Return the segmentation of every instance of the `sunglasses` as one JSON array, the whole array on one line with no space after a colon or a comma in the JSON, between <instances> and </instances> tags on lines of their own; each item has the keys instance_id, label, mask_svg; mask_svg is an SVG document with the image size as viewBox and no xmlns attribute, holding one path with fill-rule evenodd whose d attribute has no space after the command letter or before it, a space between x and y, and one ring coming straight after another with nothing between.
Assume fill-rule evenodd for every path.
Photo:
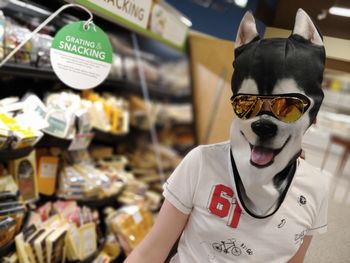
<instances>
[{"instance_id":1,"label":"sunglasses","mask_svg":"<svg viewBox=\"0 0 350 263\"><path fill-rule=\"evenodd\" d=\"M231 102L233 109L235 113L239 118L244 120L252 118L256 116L260 113L265 101L269 105L270 111L274 117L283 122L288 123L292 123L298 120L307 110L310 105L310 101L307 97L300 94L289 94L270 96L262 96L246 94L237 94L231 98Z\"/></svg>"}]
</instances>

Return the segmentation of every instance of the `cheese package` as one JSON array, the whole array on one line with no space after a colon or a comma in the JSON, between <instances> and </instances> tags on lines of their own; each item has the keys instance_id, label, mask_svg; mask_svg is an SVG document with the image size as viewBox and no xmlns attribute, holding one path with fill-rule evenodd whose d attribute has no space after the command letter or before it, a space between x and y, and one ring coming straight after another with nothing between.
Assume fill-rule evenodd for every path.
<instances>
[{"instance_id":1,"label":"cheese package","mask_svg":"<svg viewBox=\"0 0 350 263\"><path fill-rule=\"evenodd\" d=\"M35 150L31 154L26 157L10 161L10 171L18 185L20 193L23 198L26 202L35 201L38 197L38 193L36 171L36 167Z\"/></svg>"},{"instance_id":2,"label":"cheese package","mask_svg":"<svg viewBox=\"0 0 350 263\"><path fill-rule=\"evenodd\" d=\"M24 239L24 248L26 253L30 260L30 262L36 263L37 261L34 248L34 243L45 231L45 229L39 229L26 239Z\"/></svg>"},{"instance_id":3,"label":"cheese package","mask_svg":"<svg viewBox=\"0 0 350 263\"><path fill-rule=\"evenodd\" d=\"M65 239L68 227L67 225L63 225L53 231L45 240L46 247L47 263L61 263L64 258L65 250Z\"/></svg>"},{"instance_id":4,"label":"cheese package","mask_svg":"<svg viewBox=\"0 0 350 263\"><path fill-rule=\"evenodd\" d=\"M11 117L6 114L2 113L0 113L0 129L2 130L6 130L10 132L13 138L11 145L12 149L16 149L28 147L35 145L38 140L42 137L42 133L39 131L35 131L31 129L21 126L16 120L16 119ZM4 141L4 139L1 140Z\"/></svg>"},{"instance_id":5,"label":"cheese package","mask_svg":"<svg viewBox=\"0 0 350 263\"><path fill-rule=\"evenodd\" d=\"M38 161L38 174L37 172L38 190L41 195L42 194L50 196L54 194L56 189L56 182L58 167L59 158L52 156L41 156Z\"/></svg>"},{"instance_id":6,"label":"cheese package","mask_svg":"<svg viewBox=\"0 0 350 263\"><path fill-rule=\"evenodd\" d=\"M46 263L47 254L46 253L46 238L55 231L54 230L53 228L46 228L37 239L33 242L34 246L35 255L38 263Z\"/></svg>"},{"instance_id":7,"label":"cheese package","mask_svg":"<svg viewBox=\"0 0 350 263\"><path fill-rule=\"evenodd\" d=\"M126 254L130 253L141 241L146 235L151 228L153 224L153 218L152 214L141 206L125 206L116 212L109 215L107 219L107 223L113 232L118 238Z\"/></svg>"},{"instance_id":8,"label":"cheese package","mask_svg":"<svg viewBox=\"0 0 350 263\"><path fill-rule=\"evenodd\" d=\"M22 232L15 237L15 241L16 249L18 257L20 263L32 263L30 260L29 256L26 251L25 249L25 245L24 238Z\"/></svg>"},{"instance_id":9,"label":"cheese package","mask_svg":"<svg viewBox=\"0 0 350 263\"><path fill-rule=\"evenodd\" d=\"M6 218L0 219L0 248L5 245L11 240L12 240L15 234L16 226L16 222L12 217L8 217Z\"/></svg>"},{"instance_id":10,"label":"cheese package","mask_svg":"<svg viewBox=\"0 0 350 263\"><path fill-rule=\"evenodd\" d=\"M71 261L75 261L80 259L80 255L79 253L80 249L80 245L79 234L77 228L74 224L70 224L69 227L66 237L66 246L67 258Z\"/></svg>"},{"instance_id":11,"label":"cheese package","mask_svg":"<svg viewBox=\"0 0 350 263\"><path fill-rule=\"evenodd\" d=\"M3 220L9 217L11 217L15 222L16 223L15 228L15 233L18 233L20 230L22 226L24 219L25 212L25 208L21 205L16 205L16 206L8 208L2 209L0 211L0 220Z\"/></svg>"},{"instance_id":12,"label":"cheese package","mask_svg":"<svg viewBox=\"0 0 350 263\"><path fill-rule=\"evenodd\" d=\"M13 178L11 175L2 175L4 176L0 176L0 192L10 192L14 194L16 194L18 190L18 187ZM2 204L2 201L1 202Z\"/></svg>"},{"instance_id":13,"label":"cheese package","mask_svg":"<svg viewBox=\"0 0 350 263\"><path fill-rule=\"evenodd\" d=\"M89 223L82 226L78 229L79 240L80 246L80 252L79 250L80 258L81 260L85 259L92 254L97 250L97 242L96 231L96 227L94 223Z\"/></svg>"},{"instance_id":14,"label":"cheese package","mask_svg":"<svg viewBox=\"0 0 350 263\"><path fill-rule=\"evenodd\" d=\"M72 132L71 130L74 126L74 122L75 118L73 114L60 109L50 109L46 115L46 121L47 121L49 125L48 127L44 129L44 132L56 137L63 138L71 138Z\"/></svg>"}]
</instances>

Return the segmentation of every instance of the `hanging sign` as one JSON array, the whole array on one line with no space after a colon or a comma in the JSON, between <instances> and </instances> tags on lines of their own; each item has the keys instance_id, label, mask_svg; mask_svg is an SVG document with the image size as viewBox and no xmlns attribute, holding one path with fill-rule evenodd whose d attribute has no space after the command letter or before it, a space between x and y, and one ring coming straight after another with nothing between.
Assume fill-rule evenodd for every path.
<instances>
[{"instance_id":1,"label":"hanging sign","mask_svg":"<svg viewBox=\"0 0 350 263\"><path fill-rule=\"evenodd\" d=\"M103 82L109 74L112 63L112 48L107 35L97 26L91 23L89 24L83 21L78 21L65 26L57 33L53 40L50 52L51 63L54 71L60 80L68 86L80 90L94 88Z\"/></svg>"},{"instance_id":2,"label":"hanging sign","mask_svg":"<svg viewBox=\"0 0 350 263\"><path fill-rule=\"evenodd\" d=\"M152 2L152 0L89 0L84 2L89 2L96 5L117 15L121 18L125 20L146 29L148 23Z\"/></svg>"}]
</instances>

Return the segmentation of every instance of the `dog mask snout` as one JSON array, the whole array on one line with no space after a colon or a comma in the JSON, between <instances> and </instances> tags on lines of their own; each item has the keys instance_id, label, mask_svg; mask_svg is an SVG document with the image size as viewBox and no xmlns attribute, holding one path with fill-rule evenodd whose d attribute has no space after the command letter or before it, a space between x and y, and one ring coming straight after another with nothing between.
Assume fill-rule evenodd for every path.
<instances>
[{"instance_id":1,"label":"dog mask snout","mask_svg":"<svg viewBox=\"0 0 350 263\"><path fill-rule=\"evenodd\" d=\"M275 136L277 132L277 125L268 120L257 120L251 124L251 127L254 132L261 140L264 140L269 139Z\"/></svg>"}]
</instances>

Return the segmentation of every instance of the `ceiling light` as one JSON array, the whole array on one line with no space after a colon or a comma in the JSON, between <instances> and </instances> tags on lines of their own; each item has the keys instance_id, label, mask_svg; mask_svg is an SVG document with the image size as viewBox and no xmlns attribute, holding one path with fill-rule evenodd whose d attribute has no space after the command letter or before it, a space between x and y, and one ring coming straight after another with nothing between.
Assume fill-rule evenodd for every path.
<instances>
[{"instance_id":1,"label":"ceiling light","mask_svg":"<svg viewBox=\"0 0 350 263\"><path fill-rule=\"evenodd\" d=\"M247 6L248 0L234 0L234 3L238 6L242 8L245 8Z\"/></svg>"},{"instance_id":2,"label":"ceiling light","mask_svg":"<svg viewBox=\"0 0 350 263\"><path fill-rule=\"evenodd\" d=\"M188 27L191 27L192 26L192 22L187 18L183 16L180 16L180 20Z\"/></svg>"},{"instance_id":3,"label":"ceiling light","mask_svg":"<svg viewBox=\"0 0 350 263\"><path fill-rule=\"evenodd\" d=\"M330 14L335 15L341 16L350 17L350 10L349 8L339 7L334 7L334 6L330 8L329 11Z\"/></svg>"}]
</instances>

